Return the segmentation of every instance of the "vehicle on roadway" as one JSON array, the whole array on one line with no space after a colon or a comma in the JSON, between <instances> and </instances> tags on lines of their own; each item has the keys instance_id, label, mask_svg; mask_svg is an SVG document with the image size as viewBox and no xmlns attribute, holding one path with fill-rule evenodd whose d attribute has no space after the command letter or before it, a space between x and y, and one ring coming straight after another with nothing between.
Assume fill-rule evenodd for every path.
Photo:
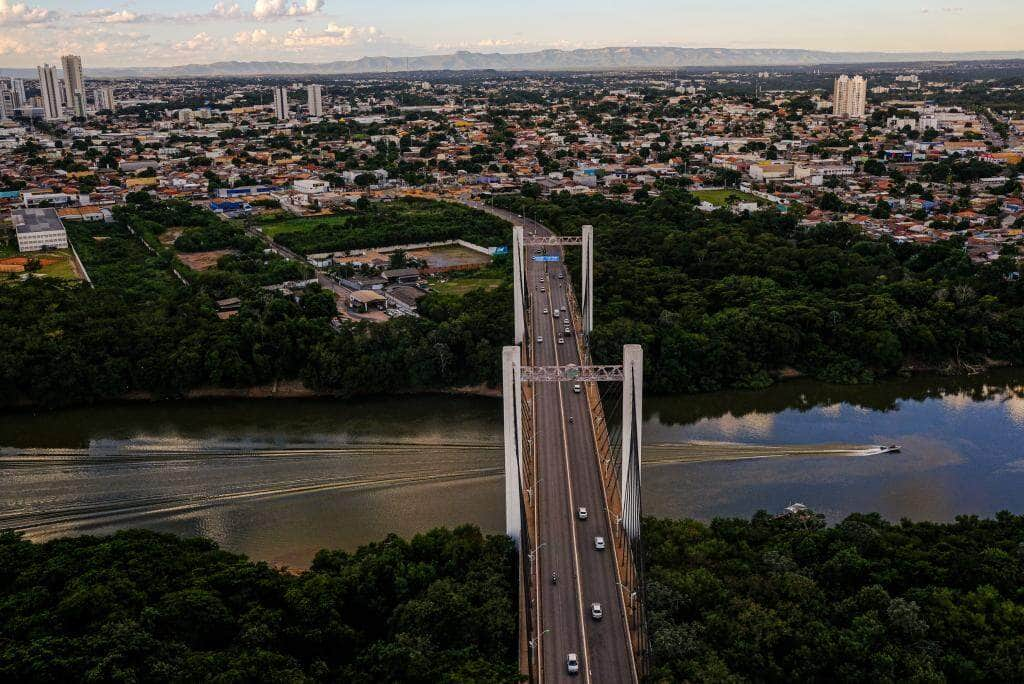
<instances>
[{"instance_id":1,"label":"vehicle on roadway","mask_svg":"<svg viewBox=\"0 0 1024 684\"><path fill-rule=\"evenodd\" d=\"M586 520L588 517L588 510L584 507L578 507L578 518L581 520Z\"/></svg>"},{"instance_id":2,"label":"vehicle on roadway","mask_svg":"<svg viewBox=\"0 0 1024 684\"><path fill-rule=\"evenodd\" d=\"M557 276L559 280L560 279L564 279L564 274L560 272Z\"/></svg>"},{"instance_id":3,"label":"vehicle on roadway","mask_svg":"<svg viewBox=\"0 0 1024 684\"><path fill-rule=\"evenodd\" d=\"M567 317L563 319L563 325L568 326L570 325L570 321Z\"/></svg>"},{"instance_id":4,"label":"vehicle on roadway","mask_svg":"<svg viewBox=\"0 0 1024 684\"><path fill-rule=\"evenodd\" d=\"M605 539L601 536L596 536L594 539L594 545L596 550L605 550Z\"/></svg>"},{"instance_id":5,"label":"vehicle on roadway","mask_svg":"<svg viewBox=\"0 0 1024 684\"><path fill-rule=\"evenodd\" d=\"M557 583L558 577L557 573L552 573L552 577L551 580L553 585Z\"/></svg>"},{"instance_id":6,"label":"vehicle on roadway","mask_svg":"<svg viewBox=\"0 0 1024 684\"><path fill-rule=\"evenodd\" d=\"M592 603L591 614L594 620L601 620L603 617L603 612L602 607L600 603Z\"/></svg>"},{"instance_id":7,"label":"vehicle on roadway","mask_svg":"<svg viewBox=\"0 0 1024 684\"><path fill-rule=\"evenodd\" d=\"M540 253L541 255L541 249L537 248L534 253L539 255Z\"/></svg>"},{"instance_id":8,"label":"vehicle on roadway","mask_svg":"<svg viewBox=\"0 0 1024 684\"><path fill-rule=\"evenodd\" d=\"M567 657L567 670L569 674L579 674L579 663L577 654L573 653L569 653Z\"/></svg>"},{"instance_id":9,"label":"vehicle on roadway","mask_svg":"<svg viewBox=\"0 0 1024 684\"><path fill-rule=\"evenodd\" d=\"M573 392L579 394L581 391L581 385L577 383L573 385Z\"/></svg>"},{"instance_id":10,"label":"vehicle on roadway","mask_svg":"<svg viewBox=\"0 0 1024 684\"><path fill-rule=\"evenodd\" d=\"M545 293L546 292L546 288L542 286L541 285L540 290L541 293Z\"/></svg>"},{"instance_id":11,"label":"vehicle on roadway","mask_svg":"<svg viewBox=\"0 0 1024 684\"><path fill-rule=\"evenodd\" d=\"M536 339L536 341L538 344L543 343L543 338L542 336L538 336Z\"/></svg>"},{"instance_id":12,"label":"vehicle on roadway","mask_svg":"<svg viewBox=\"0 0 1024 684\"><path fill-rule=\"evenodd\" d=\"M567 335L571 334L571 330L569 327L565 327L564 330L564 334Z\"/></svg>"},{"instance_id":13,"label":"vehicle on roadway","mask_svg":"<svg viewBox=\"0 0 1024 684\"><path fill-rule=\"evenodd\" d=\"M564 344L564 337L558 337L557 342L559 344Z\"/></svg>"},{"instance_id":14,"label":"vehicle on roadway","mask_svg":"<svg viewBox=\"0 0 1024 684\"><path fill-rule=\"evenodd\" d=\"M556 308L553 312L553 316L557 318L559 316L560 312L560 310Z\"/></svg>"},{"instance_id":15,"label":"vehicle on roadway","mask_svg":"<svg viewBox=\"0 0 1024 684\"><path fill-rule=\"evenodd\" d=\"M546 306L543 310L543 314L545 314L545 315L549 313L549 311L547 307Z\"/></svg>"}]
</instances>

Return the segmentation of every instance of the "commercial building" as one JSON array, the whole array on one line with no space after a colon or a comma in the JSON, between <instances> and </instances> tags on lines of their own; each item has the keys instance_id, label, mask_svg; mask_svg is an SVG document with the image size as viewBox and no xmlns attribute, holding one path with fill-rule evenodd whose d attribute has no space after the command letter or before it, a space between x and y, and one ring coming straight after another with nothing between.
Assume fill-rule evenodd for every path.
<instances>
[{"instance_id":1,"label":"commercial building","mask_svg":"<svg viewBox=\"0 0 1024 684\"><path fill-rule=\"evenodd\" d=\"M29 252L49 249L68 248L67 234L63 224L54 208L30 208L13 210L11 214L12 223L15 230L19 252Z\"/></svg>"},{"instance_id":2,"label":"commercial building","mask_svg":"<svg viewBox=\"0 0 1024 684\"><path fill-rule=\"evenodd\" d=\"M287 121L290 117L287 88L282 86L276 86L272 88L274 100L274 114L277 119L281 121Z\"/></svg>"},{"instance_id":3,"label":"commercial building","mask_svg":"<svg viewBox=\"0 0 1024 684\"><path fill-rule=\"evenodd\" d=\"M37 67L43 110L45 118L51 120L60 119L62 114L61 109L61 101L55 67L46 64Z\"/></svg>"},{"instance_id":4,"label":"commercial building","mask_svg":"<svg viewBox=\"0 0 1024 684\"><path fill-rule=\"evenodd\" d=\"M323 117L322 91L322 86L317 84L312 84L307 86L308 106L308 113L310 117Z\"/></svg>"},{"instance_id":5,"label":"commercial building","mask_svg":"<svg viewBox=\"0 0 1024 684\"><path fill-rule=\"evenodd\" d=\"M867 81L860 75L852 77L843 74L835 82L833 105L833 115L852 118L864 118L866 110Z\"/></svg>"},{"instance_id":6,"label":"commercial building","mask_svg":"<svg viewBox=\"0 0 1024 684\"><path fill-rule=\"evenodd\" d=\"M76 118L85 118L87 114L86 107L86 93L81 58L76 55L63 55L61 60L64 77L64 84L66 101L71 112Z\"/></svg>"}]
</instances>

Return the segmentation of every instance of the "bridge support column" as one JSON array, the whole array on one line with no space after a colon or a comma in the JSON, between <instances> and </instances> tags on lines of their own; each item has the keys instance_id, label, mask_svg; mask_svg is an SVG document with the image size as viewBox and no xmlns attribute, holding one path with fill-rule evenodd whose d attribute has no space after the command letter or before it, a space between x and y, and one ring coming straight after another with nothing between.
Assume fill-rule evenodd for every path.
<instances>
[{"instance_id":1,"label":"bridge support column","mask_svg":"<svg viewBox=\"0 0 1024 684\"><path fill-rule=\"evenodd\" d=\"M641 345L626 345L624 349L623 372L623 393L621 481L622 523L628 538L632 541L638 539L640 532L641 500L641 469L643 374L643 351Z\"/></svg>"},{"instance_id":2,"label":"bridge support column","mask_svg":"<svg viewBox=\"0 0 1024 684\"><path fill-rule=\"evenodd\" d=\"M505 346L503 353L504 455L506 532L516 543L521 554L522 526L521 458L523 449L522 440L522 396L520 347L516 346Z\"/></svg>"},{"instance_id":3,"label":"bridge support column","mask_svg":"<svg viewBox=\"0 0 1024 684\"><path fill-rule=\"evenodd\" d=\"M513 226L513 242L512 246L513 264L514 314L515 345L524 345L526 322L525 324L524 291L525 284L524 243L524 230L522 226Z\"/></svg>"},{"instance_id":4,"label":"bridge support column","mask_svg":"<svg viewBox=\"0 0 1024 684\"><path fill-rule=\"evenodd\" d=\"M584 337L588 343L593 326L593 310L594 306L593 299L593 265L594 261L593 252L593 227L585 224L582 228L582 278L581 291L582 295L581 310Z\"/></svg>"}]
</instances>

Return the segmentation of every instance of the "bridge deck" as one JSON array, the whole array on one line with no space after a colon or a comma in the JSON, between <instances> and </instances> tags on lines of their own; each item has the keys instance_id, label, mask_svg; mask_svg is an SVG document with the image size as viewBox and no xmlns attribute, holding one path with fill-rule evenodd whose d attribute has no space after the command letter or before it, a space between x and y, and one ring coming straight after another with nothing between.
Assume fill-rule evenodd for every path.
<instances>
[{"instance_id":1,"label":"bridge deck","mask_svg":"<svg viewBox=\"0 0 1024 684\"><path fill-rule=\"evenodd\" d=\"M538 607L535 631L541 681L572 681L566 667L567 653L577 653L581 663L580 678L588 682L636 682L632 649L617 568L615 542L598 461L587 393L573 393L572 383L534 383L532 389L536 442L536 499L533 542L536 560L532 565ZM527 364L540 367L583 363L575 339L578 334L579 311L564 312L576 303L567 296L571 285L563 263L533 262L533 247L526 256L528 311ZM540 237L552 234L543 226L531 221L517 221ZM600 602L605 616L599 622L591 617L591 604ZM580 506L588 509L588 520L580 521L575 513ZM597 550L594 543L597 536L604 537L607 549ZM564 318L570 318L571 336L564 335ZM547 253L563 256L561 248L547 247ZM551 584L551 574L557 572L558 584ZM552 315L556 308L561 311L557 319ZM565 344L557 344L558 337L564 337ZM561 280L556 277L561 272L567 276Z\"/></svg>"}]
</instances>

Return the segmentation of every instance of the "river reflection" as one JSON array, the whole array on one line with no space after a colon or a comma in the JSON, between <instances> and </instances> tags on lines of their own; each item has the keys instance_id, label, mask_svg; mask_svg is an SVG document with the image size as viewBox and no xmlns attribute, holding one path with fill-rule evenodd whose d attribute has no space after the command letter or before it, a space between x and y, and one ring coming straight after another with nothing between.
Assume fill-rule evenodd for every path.
<instances>
[{"instance_id":1,"label":"river reflection","mask_svg":"<svg viewBox=\"0 0 1024 684\"><path fill-rule=\"evenodd\" d=\"M207 401L112 405L41 414L19 413L0 415L0 527L16 527L37 540L78 533L105 533L131 526L212 537L229 549L278 564L302 567L323 547L353 548L393 532L407 536L434 526L472 522L491 532L502 529L503 503L500 404L498 400L448 397L406 397L350 403L330 400ZM1002 509L1024 511L1023 372L1001 372L967 380L927 377L852 389L796 380L764 391L652 398L645 405L644 503L647 514L676 517L748 516L762 508L775 511L796 500L837 520L852 511L878 511L886 517L945 520L963 512L988 515ZM902 453L879 455L870 445L903 444Z\"/></svg>"}]
</instances>

